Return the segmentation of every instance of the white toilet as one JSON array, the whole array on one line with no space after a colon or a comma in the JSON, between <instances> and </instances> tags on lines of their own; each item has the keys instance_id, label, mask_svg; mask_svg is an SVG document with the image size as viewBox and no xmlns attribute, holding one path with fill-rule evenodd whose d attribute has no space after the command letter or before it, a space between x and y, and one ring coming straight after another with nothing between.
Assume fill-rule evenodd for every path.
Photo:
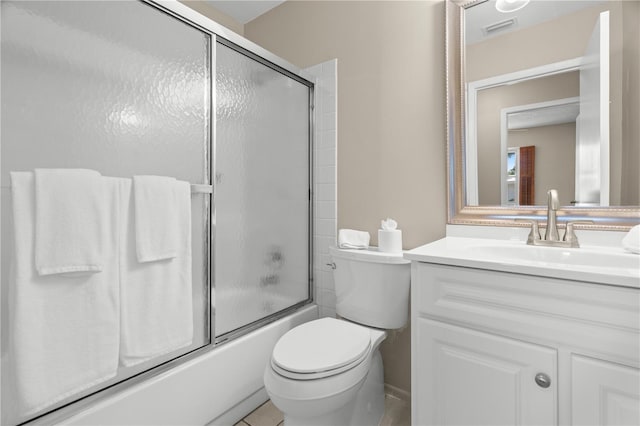
<instances>
[{"instance_id":1,"label":"white toilet","mask_svg":"<svg viewBox=\"0 0 640 426\"><path fill-rule=\"evenodd\" d=\"M408 321L410 277L410 261L404 259L401 254L381 253L375 250L351 250L331 248L330 252L335 266L336 313L343 319L323 318L300 325L283 335L276 344L264 375L265 387L272 401L284 414L285 426L378 425L384 413L384 388L382 360L378 347L387 336L386 329L402 328Z\"/></svg>"}]
</instances>

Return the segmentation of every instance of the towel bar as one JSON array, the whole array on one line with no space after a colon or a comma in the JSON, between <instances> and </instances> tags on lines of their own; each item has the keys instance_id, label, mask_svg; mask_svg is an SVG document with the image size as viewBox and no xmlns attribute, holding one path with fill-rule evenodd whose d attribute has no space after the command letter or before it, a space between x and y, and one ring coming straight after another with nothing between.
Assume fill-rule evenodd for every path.
<instances>
[{"instance_id":1,"label":"towel bar","mask_svg":"<svg viewBox=\"0 0 640 426\"><path fill-rule=\"evenodd\" d=\"M194 194L212 194L213 192L213 187L212 185L204 184L191 184L191 193ZM2 185L1 188L4 189L10 189L12 185Z\"/></svg>"},{"instance_id":2,"label":"towel bar","mask_svg":"<svg viewBox=\"0 0 640 426\"><path fill-rule=\"evenodd\" d=\"M198 194L200 193L205 194L209 194L213 193L213 187L212 185L202 184L191 184L191 193L194 194Z\"/></svg>"}]
</instances>

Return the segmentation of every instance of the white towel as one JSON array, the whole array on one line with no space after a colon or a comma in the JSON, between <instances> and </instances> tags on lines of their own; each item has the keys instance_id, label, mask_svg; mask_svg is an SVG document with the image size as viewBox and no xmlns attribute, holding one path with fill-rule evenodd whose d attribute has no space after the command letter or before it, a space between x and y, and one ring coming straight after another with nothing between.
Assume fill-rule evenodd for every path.
<instances>
[{"instance_id":1,"label":"white towel","mask_svg":"<svg viewBox=\"0 0 640 426\"><path fill-rule=\"evenodd\" d=\"M622 241L623 248L631 252L636 254L640 254L640 225L636 225L626 234Z\"/></svg>"},{"instance_id":2,"label":"white towel","mask_svg":"<svg viewBox=\"0 0 640 426\"><path fill-rule=\"evenodd\" d=\"M118 366L119 334L119 301L117 255L118 233L118 207L115 186L107 184L105 191L107 237L104 242L103 272L76 276L52 275L40 276L35 268L35 178L32 172L12 172L12 202L14 239L15 247L9 291L10 319L8 325L10 338L9 353L14 362L15 389L21 412L28 415L114 376Z\"/></svg>"},{"instance_id":3,"label":"white towel","mask_svg":"<svg viewBox=\"0 0 640 426\"><path fill-rule=\"evenodd\" d=\"M368 248L370 240L370 236L368 232L349 229L340 229L338 236L338 244L339 248L358 249L364 249Z\"/></svg>"},{"instance_id":4,"label":"white towel","mask_svg":"<svg viewBox=\"0 0 640 426\"><path fill-rule=\"evenodd\" d=\"M174 225L178 244L175 258L161 261L140 263L137 258L136 249L134 210L134 203L130 180L123 180L121 187L121 198L122 202L121 219L127 225L122 229L121 242L121 335L120 358L122 365L131 366L145 361L191 344L193 337L191 226L191 207L190 186L188 182L176 181L172 184L177 207L177 221Z\"/></svg>"},{"instance_id":5,"label":"white towel","mask_svg":"<svg viewBox=\"0 0 640 426\"><path fill-rule=\"evenodd\" d=\"M41 275L75 272L100 272L103 268L105 243L107 238L106 197L103 179L97 171L83 169L35 169L35 176L35 251L35 260L37 272Z\"/></svg>"},{"instance_id":6,"label":"white towel","mask_svg":"<svg viewBox=\"0 0 640 426\"><path fill-rule=\"evenodd\" d=\"M137 258L141 262L148 262L175 258L179 248L180 229L176 226L178 219L179 201L174 190L176 179L162 176L134 176L135 229Z\"/></svg>"}]
</instances>

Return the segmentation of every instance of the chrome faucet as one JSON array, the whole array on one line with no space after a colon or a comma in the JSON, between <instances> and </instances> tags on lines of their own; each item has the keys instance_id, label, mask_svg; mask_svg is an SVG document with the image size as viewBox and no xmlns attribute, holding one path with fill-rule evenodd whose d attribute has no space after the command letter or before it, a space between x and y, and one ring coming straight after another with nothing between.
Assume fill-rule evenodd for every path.
<instances>
[{"instance_id":1,"label":"chrome faucet","mask_svg":"<svg viewBox=\"0 0 640 426\"><path fill-rule=\"evenodd\" d=\"M557 211L559 208L558 191L554 189L547 191L548 203L546 230L544 238L541 237L539 230L539 225L537 220L516 220L519 221L525 221L531 224L531 230L526 241L528 245L534 245L554 247L577 248L579 247L578 239L574 231L574 225L579 224L590 224L594 222L588 220L574 221L567 222L563 238L560 240L557 224Z\"/></svg>"}]
</instances>

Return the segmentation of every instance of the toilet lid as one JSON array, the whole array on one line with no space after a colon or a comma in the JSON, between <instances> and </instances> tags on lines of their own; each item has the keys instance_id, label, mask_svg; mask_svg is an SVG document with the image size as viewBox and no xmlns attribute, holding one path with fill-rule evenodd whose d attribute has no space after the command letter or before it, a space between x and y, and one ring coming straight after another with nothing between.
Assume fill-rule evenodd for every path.
<instances>
[{"instance_id":1,"label":"toilet lid","mask_svg":"<svg viewBox=\"0 0 640 426\"><path fill-rule=\"evenodd\" d=\"M272 356L272 363L284 370L295 373L316 373L339 369L354 363L359 363L369 352L371 340L369 330L365 327L332 318L324 318L303 324L294 328L281 337L274 348Z\"/></svg>"}]
</instances>

